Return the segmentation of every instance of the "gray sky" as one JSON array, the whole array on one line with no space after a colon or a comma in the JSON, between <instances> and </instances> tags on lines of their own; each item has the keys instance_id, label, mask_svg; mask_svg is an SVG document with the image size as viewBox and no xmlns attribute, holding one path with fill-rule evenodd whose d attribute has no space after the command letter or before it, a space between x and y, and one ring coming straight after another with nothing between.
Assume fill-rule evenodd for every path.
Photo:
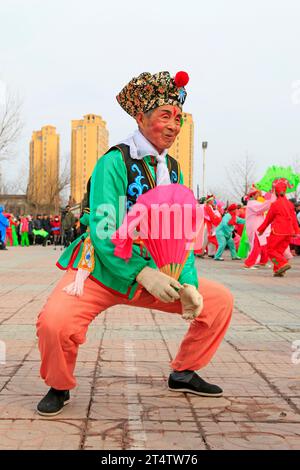
<instances>
[{"instance_id":1,"label":"gray sky","mask_svg":"<svg viewBox=\"0 0 300 470\"><path fill-rule=\"evenodd\" d=\"M296 0L184 0L150 0L152 2L111 0L107 2L99 0L54 0L41 2L37 0L0 0L0 80L19 92L24 102L24 119L26 124L16 160L2 167L10 178L28 157L28 145L32 131L46 124L55 125L61 136L61 155L70 151L70 121L90 112L99 114L107 121L111 146L134 129L136 123L116 104L115 95L134 76L144 71L155 72L168 69L173 75L181 69L189 73L188 95L184 110L193 114L195 125L195 183L201 183L201 141L208 140L207 163L207 186L222 187L226 181L225 167L248 154L257 162L257 176L261 177L270 164L289 164L300 152L300 2Z\"/></svg>"}]
</instances>

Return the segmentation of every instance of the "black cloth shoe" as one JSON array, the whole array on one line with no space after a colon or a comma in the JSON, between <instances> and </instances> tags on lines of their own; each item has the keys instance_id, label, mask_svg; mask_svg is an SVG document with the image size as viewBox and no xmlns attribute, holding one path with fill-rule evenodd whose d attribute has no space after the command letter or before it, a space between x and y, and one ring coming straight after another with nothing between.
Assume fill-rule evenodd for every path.
<instances>
[{"instance_id":1,"label":"black cloth shoe","mask_svg":"<svg viewBox=\"0 0 300 470\"><path fill-rule=\"evenodd\" d=\"M40 402L38 403L37 408L38 413L43 416L54 416L60 413L65 405L70 402L70 394L68 390L64 391L65 390L57 390L51 387L48 392Z\"/></svg>"},{"instance_id":2,"label":"black cloth shoe","mask_svg":"<svg viewBox=\"0 0 300 470\"><path fill-rule=\"evenodd\" d=\"M169 390L177 392L184 392L191 393L202 396L211 397L221 397L223 393L222 389L216 385L211 384L205 381L200 377L193 371L187 370L185 371L175 371L170 374L168 382L168 386Z\"/></svg>"},{"instance_id":3,"label":"black cloth shoe","mask_svg":"<svg viewBox=\"0 0 300 470\"><path fill-rule=\"evenodd\" d=\"M276 272L272 275L275 277L284 277L285 276L285 272L281 273Z\"/></svg>"},{"instance_id":4,"label":"black cloth shoe","mask_svg":"<svg viewBox=\"0 0 300 470\"><path fill-rule=\"evenodd\" d=\"M282 274L286 272L287 270L291 269L291 265L289 265L288 263L286 264L280 268L279 268L277 272L278 274Z\"/></svg>"}]
</instances>

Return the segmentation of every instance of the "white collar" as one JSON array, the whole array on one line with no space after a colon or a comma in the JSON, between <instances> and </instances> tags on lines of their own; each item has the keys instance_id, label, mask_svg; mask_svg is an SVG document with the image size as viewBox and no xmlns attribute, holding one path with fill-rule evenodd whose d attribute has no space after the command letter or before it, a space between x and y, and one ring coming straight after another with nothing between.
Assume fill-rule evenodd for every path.
<instances>
[{"instance_id":1,"label":"white collar","mask_svg":"<svg viewBox=\"0 0 300 470\"><path fill-rule=\"evenodd\" d=\"M150 155L155 157L157 161L156 184L159 185L164 185L171 184L168 168L166 163L166 159L167 149L165 149L160 155L154 147L143 135L138 129L126 139L120 142L130 146L130 156L134 159L138 160L142 160L146 156Z\"/></svg>"}]
</instances>

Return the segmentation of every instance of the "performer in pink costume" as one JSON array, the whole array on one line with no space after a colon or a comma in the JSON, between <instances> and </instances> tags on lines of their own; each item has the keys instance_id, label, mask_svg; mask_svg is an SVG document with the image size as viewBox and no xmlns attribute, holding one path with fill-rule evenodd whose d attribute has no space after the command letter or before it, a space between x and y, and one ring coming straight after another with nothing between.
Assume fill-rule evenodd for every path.
<instances>
[{"instance_id":1,"label":"performer in pink costume","mask_svg":"<svg viewBox=\"0 0 300 470\"><path fill-rule=\"evenodd\" d=\"M261 198L261 191L254 188L247 194L248 203L246 209L246 228L250 246L250 252L248 258L245 260L244 267L248 269L253 269L255 264L258 263L262 266L266 265L268 260L267 243L267 239L270 234L270 228L261 235L258 236L257 229L263 222L265 218L265 214L276 199L275 194L269 194L265 195L265 202L260 202L258 198Z\"/></svg>"}]
</instances>

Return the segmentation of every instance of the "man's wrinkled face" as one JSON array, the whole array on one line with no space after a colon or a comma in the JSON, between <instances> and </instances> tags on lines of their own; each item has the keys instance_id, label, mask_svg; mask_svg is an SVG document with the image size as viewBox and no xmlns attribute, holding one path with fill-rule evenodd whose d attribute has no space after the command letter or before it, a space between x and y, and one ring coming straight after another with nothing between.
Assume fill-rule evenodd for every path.
<instances>
[{"instance_id":1,"label":"man's wrinkled face","mask_svg":"<svg viewBox=\"0 0 300 470\"><path fill-rule=\"evenodd\" d=\"M179 107L170 105L165 105L159 107L148 113L138 113L136 120L141 132L152 144L161 154L164 149L170 148L180 131L182 113Z\"/></svg>"}]
</instances>

